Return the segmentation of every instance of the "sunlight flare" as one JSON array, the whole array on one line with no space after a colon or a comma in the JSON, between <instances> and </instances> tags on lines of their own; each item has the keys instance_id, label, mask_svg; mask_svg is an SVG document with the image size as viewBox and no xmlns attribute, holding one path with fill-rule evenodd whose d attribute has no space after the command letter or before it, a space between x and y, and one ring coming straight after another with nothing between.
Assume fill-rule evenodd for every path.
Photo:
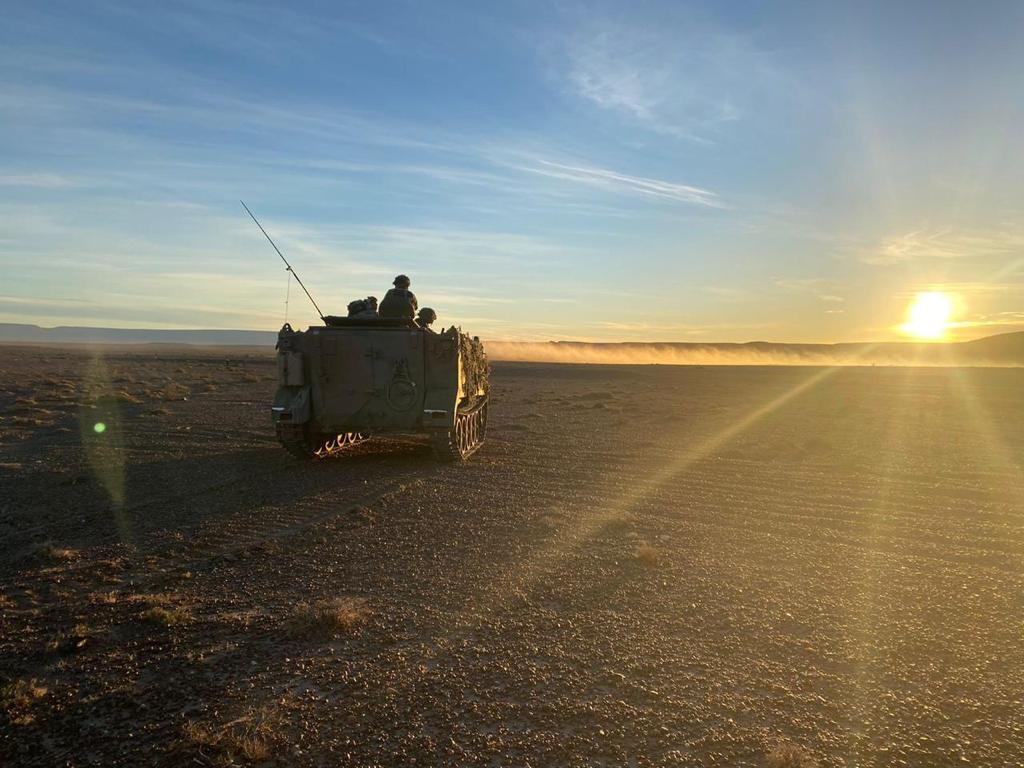
<instances>
[{"instance_id":1,"label":"sunlight flare","mask_svg":"<svg viewBox=\"0 0 1024 768\"><path fill-rule=\"evenodd\" d=\"M951 325L951 321L954 311L954 303L951 297L947 294L939 292L927 292L918 294L908 309L906 321L901 329L905 334L922 339L942 339Z\"/></svg>"}]
</instances>

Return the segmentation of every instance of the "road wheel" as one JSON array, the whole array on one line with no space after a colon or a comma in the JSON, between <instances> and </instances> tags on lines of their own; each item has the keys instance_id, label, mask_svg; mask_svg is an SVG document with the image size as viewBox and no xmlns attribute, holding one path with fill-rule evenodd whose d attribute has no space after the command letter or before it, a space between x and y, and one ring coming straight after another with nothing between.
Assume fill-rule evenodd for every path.
<instances>
[{"instance_id":1,"label":"road wheel","mask_svg":"<svg viewBox=\"0 0 1024 768\"><path fill-rule=\"evenodd\" d=\"M446 430L439 430L432 435L432 447L435 458L441 461L450 462L466 459L480 448L485 438L487 421L487 400L485 398L477 401L468 407L462 408L457 412L454 424Z\"/></svg>"},{"instance_id":2,"label":"road wheel","mask_svg":"<svg viewBox=\"0 0 1024 768\"><path fill-rule=\"evenodd\" d=\"M283 447L294 456L301 459L325 458L338 453L348 447L365 441L369 437L362 433L343 433L334 435L312 434L308 429L308 425L300 425L278 422L276 426L277 436Z\"/></svg>"}]
</instances>

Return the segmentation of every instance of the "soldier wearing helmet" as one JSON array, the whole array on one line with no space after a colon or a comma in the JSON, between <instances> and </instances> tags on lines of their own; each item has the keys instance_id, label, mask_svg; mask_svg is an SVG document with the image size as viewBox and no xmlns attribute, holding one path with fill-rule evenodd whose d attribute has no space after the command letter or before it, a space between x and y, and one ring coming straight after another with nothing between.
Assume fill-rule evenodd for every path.
<instances>
[{"instance_id":1,"label":"soldier wearing helmet","mask_svg":"<svg viewBox=\"0 0 1024 768\"><path fill-rule=\"evenodd\" d=\"M437 313L431 308L425 307L420 309L419 310L416 319L416 323L424 330L431 333L436 333L429 327L437 318Z\"/></svg>"},{"instance_id":2,"label":"soldier wearing helmet","mask_svg":"<svg viewBox=\"0 0 1024 768\"><path fill-rule=\"evenodd\" d=\"M393 282L394 288L388 290L379 306L379 316L383 318L402 318L415 319L418 303L416 297L409 289L411 282L406 275L397 275Z\"/></svg>"},{"instance_id":3,"label":"soldier wearing helmet","mask_svg":"<svg viewBox=\"0 0 1024 768\"><path fill-rule=\"evenodd\" d=\"M348 304L348 316L358 318L378 318L377 308L378 302L375 296L366 297L368 298L353 301Z\"/></svg>"}]
</instances>

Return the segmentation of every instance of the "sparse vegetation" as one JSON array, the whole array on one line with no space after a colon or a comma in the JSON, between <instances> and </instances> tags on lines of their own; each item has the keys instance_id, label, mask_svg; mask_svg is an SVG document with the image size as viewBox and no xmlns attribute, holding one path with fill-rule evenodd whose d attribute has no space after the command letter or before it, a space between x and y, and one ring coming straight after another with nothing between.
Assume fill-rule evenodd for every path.
<instances>
[{"instance_id":1,"label":"sparse vegetation","mask_svg":"<svg viewBox=\"0 0 1024 768\"><path fill-rule=\"evenodd\" d=\"M40 562L54 564L68 562L77 558L79 553L73 549L65 547L59 547L54 545L50 542L44 542L35 546L30 553L31 558Z\"/></svg>"},{"instance_id":2,"label":"sparse vegetation","mask_svg":"<svg viewBox=\"0 0 1024 768\"><path fill-rule=\"evenodd\" d=\"M175 626L190 622L194 618L187 607L174 605L170 595L158 594L146 594L144 595L133 595L128 598L129 602L141 603L147 607L138 615L141 620L150 623L165 626Z\"/></svg>"},{"instance_id":3,"label":"sparse vegetation","mask_svg":"<svg viewBox=\"0 0 1024 768\"><path fill-rule=\"evenodd\" d=\"M349 507L347 511L351 515L369 519L373 519L375 516L372 510L366 506L357 504Z\"/></svg>"},{"instance_id":4,"label":"sparse vegetation","mask_svg":"<svg viewBox=\"0 0 1024 768\"><path fill-rule=\"evenodd\" d=\"M13 724L27 724L32 722L34 718L30 711L34 704L48 694L48 689L40 684L35 678L24 680L17 680L0 688L0 706Z\"/></svg>"},{"instance_id":5,"label":"sparse vegetation","mask_svg":"<svg viewBox=\"0 0 1024 768\"><path fill-rule=\"evenodd\" d=\"M24 416L15 416L10 419L11 425L17 427L39 427L48 426L54 423L49 419Z\"/></svg>"},{"instance_id":6,"label":"sparse vegetation","mask_svg":"<svg viewBox=\"0 0 1024 768\"><path fill-rule=\"evenodd\" d=\"M781 741L766 754L765 762L766 768L818 768L819 762L808 749L791 742Z\"/></svg>"},{"instance_id":7,"label":"sparse vegetation","mask_svg":"<svg viewBox=\"0 0 1024 768\"><path fill-rule=\"evenodd\" d=\"M94 631L84 624L78 624L70 630L57 633L47 644L47 650L52 653L72 653L81 650L91 642L95 636Z\"/></svg>"},{"instance_id":8,"label":"sparse vegetation","mask_svg":"<svg viewBox=\"0 0 1024 768\"><path fill-rule=\"evenodd\" d=\"M161 388L153 391L149 394L155 399L166 401L179 401L186 400L191 391L188 388L180 384L171 382Z\"/></svg>"},{"instance_id":9,"label":"sparse vegetation","mask_svg":"<svg viewBox=\"0 0 1024 768\"><path fill-rule=\"evenodd\" d=\"M287 629L292 636L301 638L312 637L326 637L351 633L365 622L371 613L365 599L356 597L342 597L323 600L313 603L305 603L298 606L287 625Z\"/></svg>"},{"instance_id":10,"label":"sparse vegetation","mask_svg":"<svg viewBox=\"0 0 1024 768\"><path fill-rule=\"evenodd\" d=\"M278 711L268 706L250 712L222 726L216 727L193 721L186 723L183 728L183 736L188 744L198 749L214 765L226 766L233 765L240 759L256 762L271 759L282 741L282 717Z\"/></svg>"},{"instance_id":11,"label":"sparse vegetation","mask_svg":"<svg viewBox=\"0 0 1024 768\"><path fill-rule=\"evenodd\" d=\"M17 401L6 409L6 414L10 416L22 416L48 414L53 412L39 406L33 401L28 402Z\"/></svg>"},{"instance_id":12,"label":"sparse vegetation","mask_svg":"<svg viewBox=\"0 0 1024 768\"><path fill-rule=\"evenodd\" d=\"M154 593L145 593L143 594L134 594L127 596L127 600L132 603L142 604L148 607L159 605L170 605L173 601L173 596L168 594Z\"/></svg>"},{"instance_id":13,"label":"sparse vegetation","mask_svg":"<svg viewBox=\"0 0 1024 768\"><path fill-rule=\"evenodd\" d=\"M636 561L645 566L652 567L656 566L659 561L659 555L658 550L646 543L640 543L634 551L634 557Z\"/></svg>"},{"instance_id":14,"label":"sparse vegetation","mask_svg":"<svg viewBox=\"0 0 1024 768\"><path fill-rule=\"evenodd\" d=\"M187 608L179 607L167 607L160 605L156 605L144 611L140 614L140 618L145 621L151 623L166 626L173 626L187 623L193 619L192 614Z\"/></svg>"}]
</instances>

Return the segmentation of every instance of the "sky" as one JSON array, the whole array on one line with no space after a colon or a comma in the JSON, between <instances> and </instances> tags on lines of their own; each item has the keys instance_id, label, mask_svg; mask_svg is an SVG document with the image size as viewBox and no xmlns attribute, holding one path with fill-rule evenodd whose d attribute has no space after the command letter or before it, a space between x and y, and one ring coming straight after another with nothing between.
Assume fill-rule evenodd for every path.
<instances>
[{"instance_id":1,"label":"sky","mask_svg":"<svg viewBox=\"0 0 1024 768\"><path fill-rule=\"evenodd\" d=\"M396 2L46 2L5 0L0 38L0 322L114 327L275 329L317 322L314 311L238 202L244 200L266 227L326 313L343 314L348 300L384 293L397 273L409 274L421 304L436 309L440 321L491 339L629 341L851 341L899 339L908 304L921 292L946 292L954 302L953 339L1024 329L1024 4L1017 2L786 3Z\"/></svg>"}]
</instances>

